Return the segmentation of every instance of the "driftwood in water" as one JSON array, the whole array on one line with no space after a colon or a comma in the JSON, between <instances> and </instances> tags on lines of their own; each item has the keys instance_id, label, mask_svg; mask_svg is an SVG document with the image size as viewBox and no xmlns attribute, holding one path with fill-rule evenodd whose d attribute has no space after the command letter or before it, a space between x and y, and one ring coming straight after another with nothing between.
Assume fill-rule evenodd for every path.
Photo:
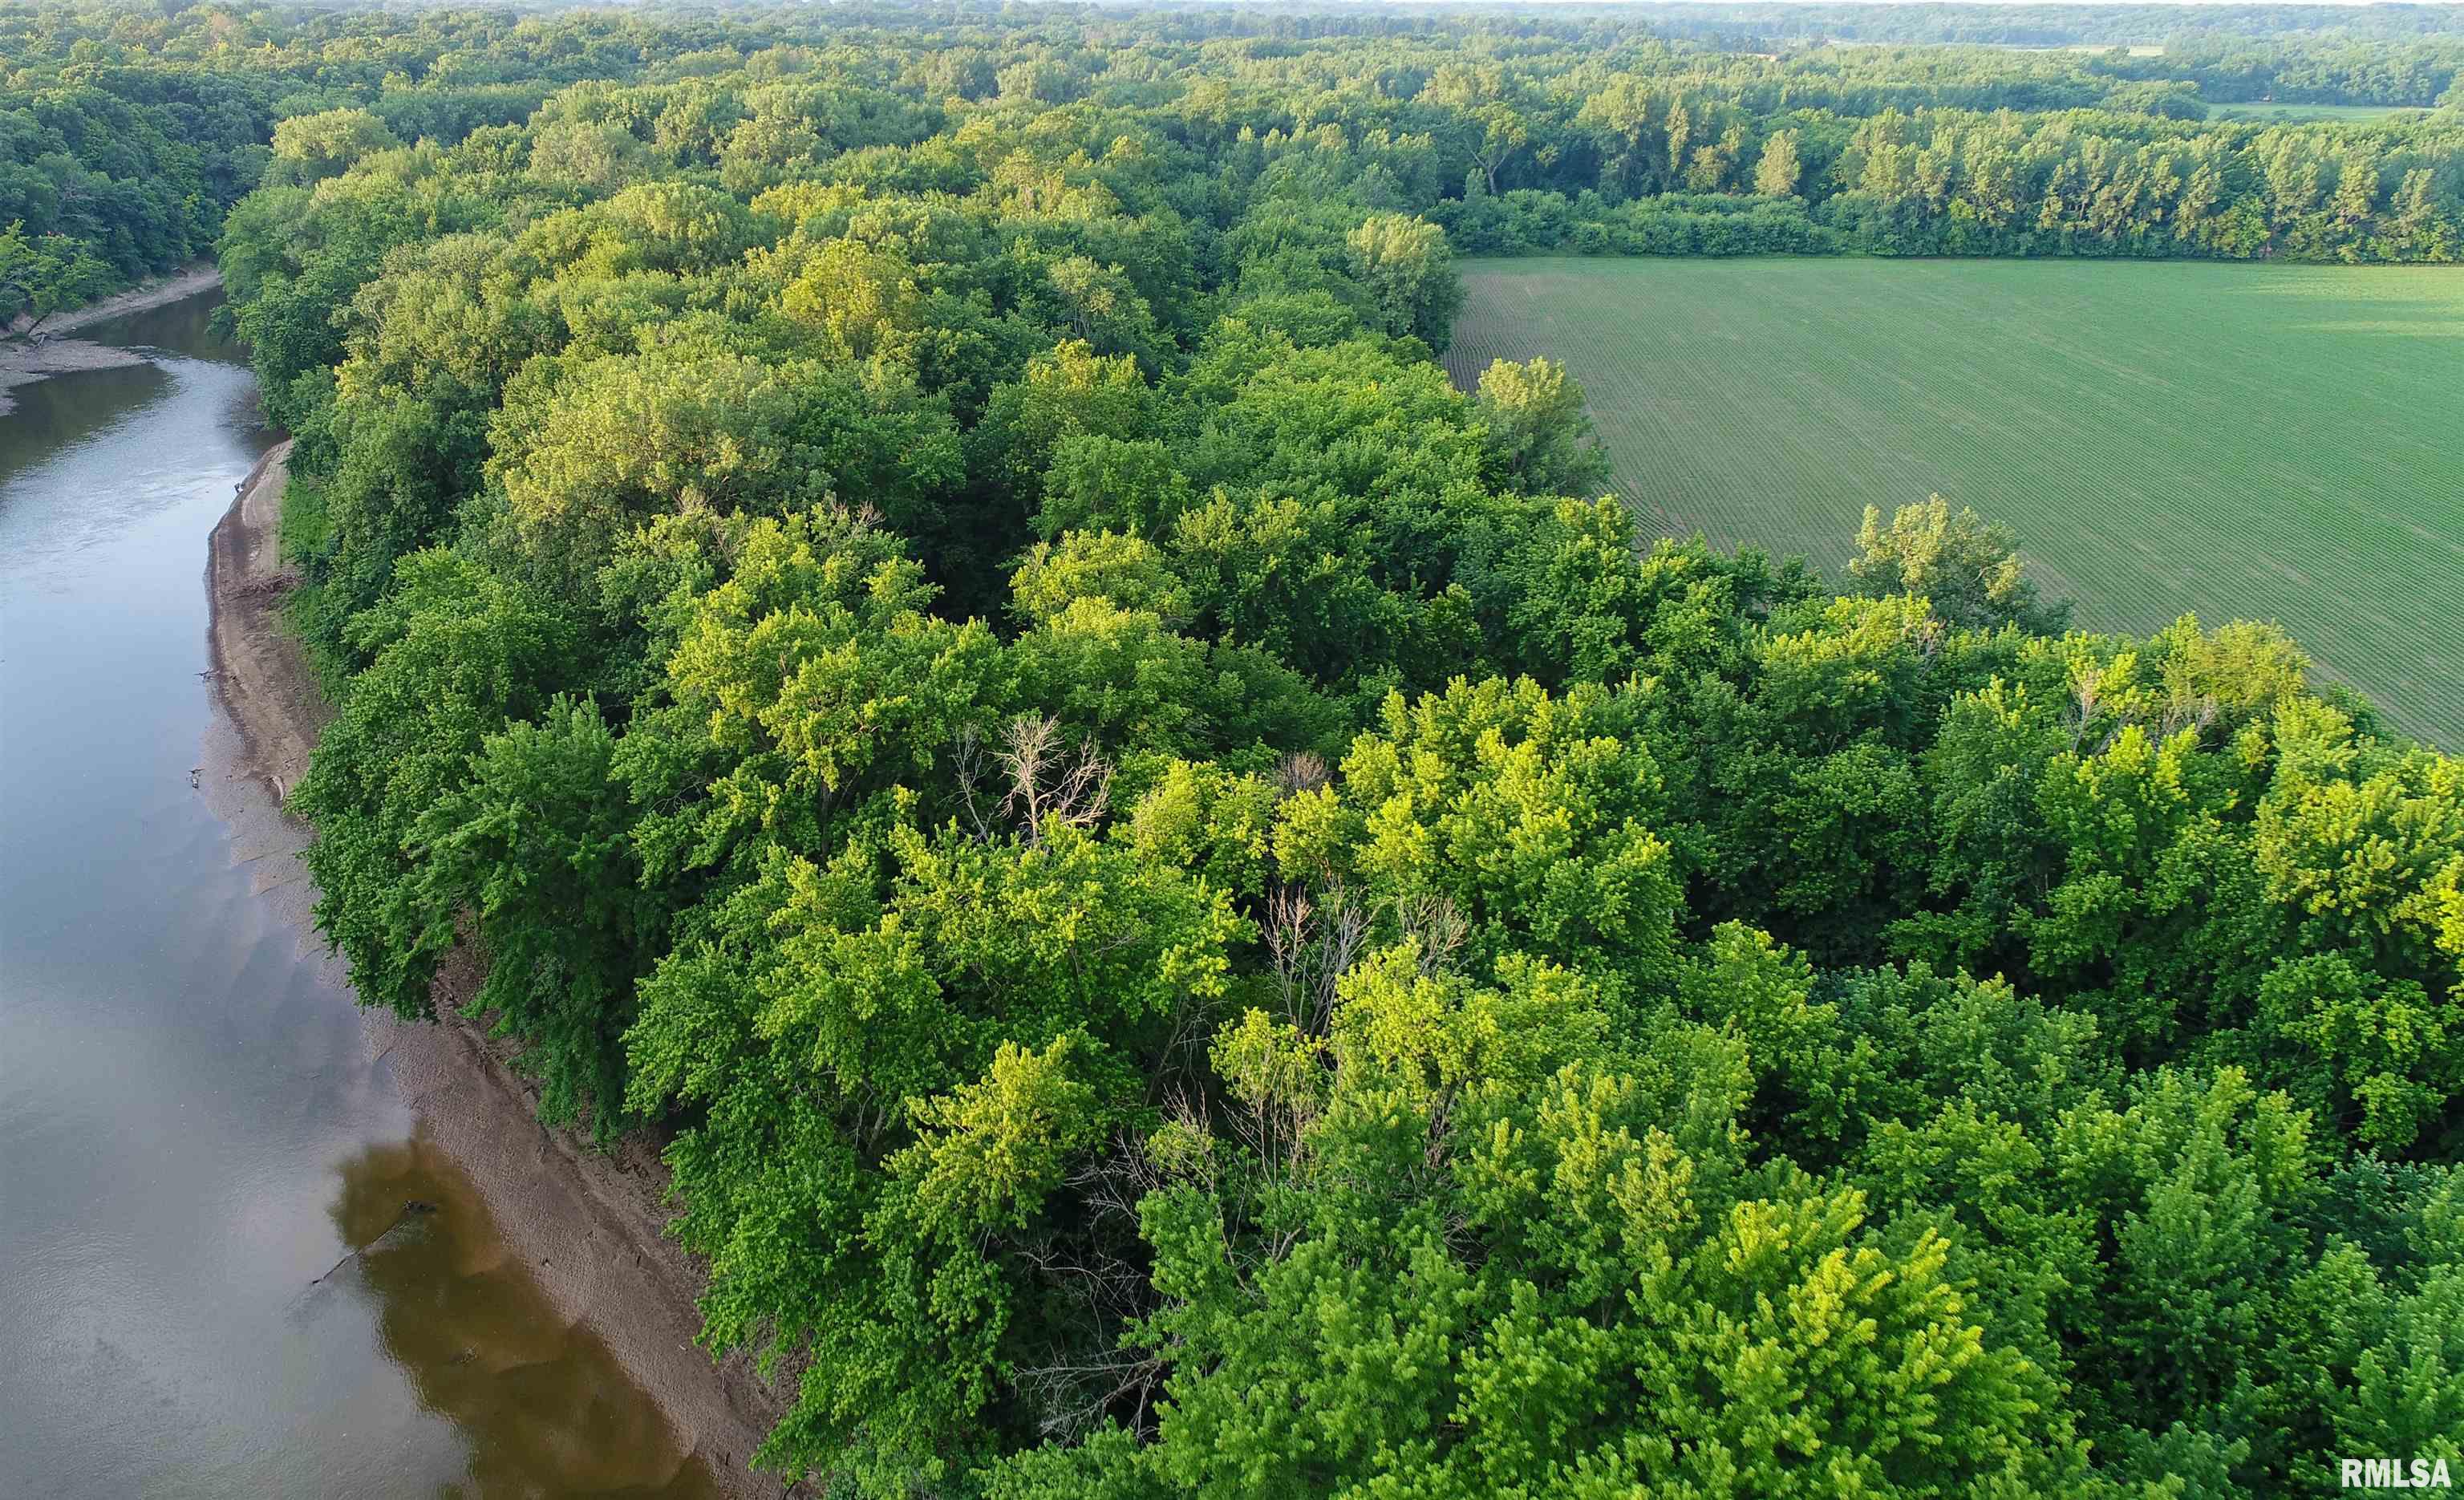
<instances>
[{"instance_id":1,"label":"driftwood in water","mask_svg":"<svg viewBox=\"0 0 2464 1500\"><path fill-rule=\"evenodd\" d=\"M436 1204L416 1199L406 1201L402 1209L387 1226L364 1245L352 1249L322 1273L308 1284L313 1287L328 1279L344 1266L380 1243L408 1219L418 1216L431 1215L438 1211Z\"/></svg>"}]
</instances>

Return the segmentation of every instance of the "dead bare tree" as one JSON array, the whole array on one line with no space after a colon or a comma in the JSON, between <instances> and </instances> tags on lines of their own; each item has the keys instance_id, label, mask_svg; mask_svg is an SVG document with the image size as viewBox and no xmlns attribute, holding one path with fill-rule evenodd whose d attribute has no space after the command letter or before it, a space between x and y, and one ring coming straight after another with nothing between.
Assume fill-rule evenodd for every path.
<instances>
[{"instance_id":1,"label":"dead bare tree","mask_svg":"<svg viewBox=\"0 0 2464 1500\"><path fill-rule=\"evenodd\" d=\"M2204 688L2196 663L2189 657L2178 652L2167 655L2161 667L2164 706L2157 719L2158 739L2168 739L2186 728L2196 728L2203 735L2221 716L2222 706L2214 693Z\"/></svg>"},{"instance_id":2,"label":"dead bare tree","mask_svg":"<svg viewBox=\"0 0 2464 1500\"><path fill-rule=\"evenodd\" d=\"M2101 664L2076 666L2071 676L2077 717L2072 727L2072 747L2077 749L2098 711L2106 669Z\"/></svg>"},{"instance_id":3,"label":"dead bare tree","mask_svg":"<svg viewBox=\"0 0 2464 1500\"><path fill-rule=\"evenodd\" d=\"M1329 768L1321 757L1311 752L1302 751L1286 755L1275 766L1274 783L1284 795L1288 796L1307 791L1313 791L1327 784L1331 778Z\"/></svg>"},{"instance_id":4,"label":"dead bare tree","mask_svg":"<svg viewBox=\"0 0 2464 1500\"><path fill-rule=\"evenodd\" d=\"M1397 921L1406 936L1414 939L1419 952L1419 967L1423 976L1433 976L1450 968L1455 955L1468 937L1469 923L1449 895L1424 893L1397 901Z\"/></svg>"},{"instance_id":5,"label":"dead bare tree","mask_svg":"<svg viewBox=\"0 0 2464 1500\"><path fill-rule=\"evenodd\" d=\"M1329 886L1315 901L1303 886L1289 885L1277 888L1267 895L1260 925L1285 1020L1310 1036L1323 1036L1330 1025L1340 977L1351 968L1366 945L1371 928L1371 913L1339 883Z\"/></svg>"},{"instance_id":6,"label":"dead bare tree","mask_svg":"<svg viewBox=\"0 0 2464 1500\"><path fill-rule=\"evenodd\" d=\"M989 842L996 837L997 830L979 793L983 783L990 774L987 752L979 730L972 723L959 731L954 747L953 765L963 806L974 837L979 842Z\"/></svg>"},{"instance_id":7,"label":"dead bare tree","mask_svg":"<svg viewBox=\"0 0 2464 1500\"><path fill-rule=\"evenodd\" d=\"M1023 715L1011 722L996 759L1008 775L1010 786L1002 807L1020 822L1030 843L1037 843L1048 819L1080 828L1097 823L1107 809L1113 766L1088 742L1072 748L1066 741L1057 718Z\"/></svg>"},{"instance_id":8,"label":"dead bare tree","mask_svg":"<svg viewBox=\"0 0 2464 1500\"><path fill-rule=\"evenodd\" d=\"M1041 846L1045 829L1054 823L1081 828L1095 826L1109 809L1113 765L1090 743L1070 744L1058 720L1048 716L1019 716L1002 729L998 746L987 747L973 727L961 732L955 749L954 768L970 826L979 840L995 838L1001 821L1016 827L1030 846ZM987 809L988 782L1001 788L999 803Z\"/></svg>"},{"instance_id":9,"label":"dead bare tree","mask_svg":"<svg viewBox=\"0 0 2464 1500\"><path fill-rule=\"evenodd\" d=\"M1155 1299L1147 1267L1119 1253L1115 1246L1137 1245L1137 1204L1163 1182L1141 1141L1124 1133L1108 1154L1077 1169L1066 1181L1082 1210L1072 1232L1023 1251L1023 1259L1042 1276L1080 1304L1097 1336L1071 1346L1053 1345L1046 1359L1021 1368L1016 1379L1020 1395L1038 1411L1038 1425L1045 1437L1067 1443L1084 1435L1108 1418L1127 1415L1129 1425L1143 1436L1152 1435L1154 1401L1169 1363L1151 1352L1121 1346L1120 1336L1130 1322L1154 1311Z\"/></svg>"}]
</instances>

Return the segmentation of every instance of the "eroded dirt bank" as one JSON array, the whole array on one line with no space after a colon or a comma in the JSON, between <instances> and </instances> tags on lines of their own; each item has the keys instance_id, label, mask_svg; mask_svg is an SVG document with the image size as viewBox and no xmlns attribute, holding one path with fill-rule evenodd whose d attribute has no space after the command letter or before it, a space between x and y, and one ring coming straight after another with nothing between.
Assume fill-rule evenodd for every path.
<instances>
[{"instance_id":1,"label":"eroded dirt bank","mask_svg":"<svg viewBox=\"0 0 2464 1500\"><path fill-rule=\"evenodd\" d=\"M610 1158L538 1124L532 1092L474 1024L457 1020L414 1024L368 1013L369 1047L419 1119L419 1136L454 1159L474 1180L512 1253L521 1255L561 1314L590 1326L731 1494L778 1496L781 1482L750 1474L745 1462L783 1404L739 1355L716 1369L693 1341L700 1323L693 1303L705 1283L699 1267L661 1232L668 1217L666 1169L638 1142ZM283 628L277 610L292 581L281 571L276 541L289 443L266 453L209 539L208 583L212 607L211 655L221 707L199 775L265 892L299 925L306 941L314 891L297 855L312 834L277 805L302 776L319 732L333 715L298 645ZM470 993L477 974L467 959L451 967L436 986L440 1013Z\"/></svg>"}]
</instances>

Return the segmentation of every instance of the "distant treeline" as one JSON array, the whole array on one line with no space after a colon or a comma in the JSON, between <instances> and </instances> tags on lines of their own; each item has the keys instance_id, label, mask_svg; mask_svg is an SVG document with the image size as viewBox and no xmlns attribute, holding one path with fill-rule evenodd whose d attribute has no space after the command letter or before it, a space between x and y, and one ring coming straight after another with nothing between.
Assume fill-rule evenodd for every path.
<instances>
[{"instance_id":1,"label":"distant treeline","mask_svg":"<svg viewBox=\"0 0 2464 1500\"><path fill-rule=\"evenodd\" d=\"M2422 38L2464 36L2464 7L2453 4L2290 5L1860 3L1692 3L1673 0L1633 6L1632 11L1664 33L1700 40L1760 39L1818 39L2042 47L2145 45L2206 34L2266 40L2332 36L2365 42L2398 42Z\"/></svg>"},{"instance_id":2,"label":"distant treeline","mask_svg":"<svg viewBox=\"0 0 2464 1500\"><path fill-rule=\"evenodd\" d=\"M2381 127L2217 126L2085 111L2046 114L1933 110L1853 118L1819 111L1759 119L1675 99L1637 110L1626 165L1639 181L1628 189L1467 191L1426 209L1463 253L1705 254L2067 254L2449 262L2464 257L2459 166L2464 166L2464 115L2445 114ZM1684 143L1709 136L1685 162Z\"/></svg>"},{"instance_id":3,"label":"distant treeline","mask_svg":"<svg viewBox=\"0 0 2464 1500\"><path fill-rule=\"evenodd\" d=\"M2423 107L2464 103L2456 83L2464 72L2464 35L2403 44L2335 37L2307 41L2260 42L2213 32L2181 33L2167 39L2162 56L2100 55L2090 67L2120 78L2155 82L2183 81L2195 85L2201 99L2213 102L2268 101Z\"/></svg>"},{"instance_id":4,"label":"distant treeline","mask_svg":"<svg viewBox=\"0 0 2464 1500\"><path fill-rule=\"evenodd\" d=\"M559 89L583 81L681 85L713 73L818 68L916 111L1014 103L1171 110L1175 136L1234 172L1301 174L1384 209L1434 214L1465 252L2076 254L2412 260L2453 259L2464 209L2464 112L2356 127L2199 127L2209 100L2253 99L2421 104L2454 96L2464 38L2373 39L2382 21L2308 35L2306 13L2268 11L2247 35L2207 13L2160 58L1883 47L1738 55L1663 38L1675 11L1297 14L1197 8L1138 15L1064 9L948 24L936 6L713 16L448 11L16 10L0 19L0 315L72 304L199 254L265 167L276 125L343 109L363 111L392 142L447 143L527 120ZM1897 30L1930 38L1969 8L1921 8ZM721 118L739 159L768 126Z\"/></svg>"}]
</instances>

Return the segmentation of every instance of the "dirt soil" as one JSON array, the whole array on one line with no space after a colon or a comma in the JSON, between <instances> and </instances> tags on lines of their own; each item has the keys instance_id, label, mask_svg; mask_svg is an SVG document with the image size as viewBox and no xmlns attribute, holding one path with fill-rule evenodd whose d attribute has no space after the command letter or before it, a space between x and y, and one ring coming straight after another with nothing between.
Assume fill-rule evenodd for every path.
<instances>
[{"instance_id":1,"label":"dirt soil","mask_svg":"<svg viewBox=\"0 0 2464 1500\"><path fill-rule=\"evenodd\" d=\"M82 306L43 318L39 330L47 337L59 335L92 323L180 300L221 285L222 276L211 262L195 262L162 276ZM34 322L31 315L20 314L3 333L13 334Z\"/></svg>"},{"instance_id":2,"label":"dirt soil","mask_svg":"<svg viewBox=\"0 0 2464 1500\"><path fill-rule=\"evenodd\" d=\"M511 1252L524 1256L542 1289L563 1316L589 1324L730 1494L779 1496L782 1482L749 1472L747 1459L786 1403L739 1353L715 1367L693 1340L700 1326L694 1303L707 1282L702 1267L662 1232L673 1210L653 1143L634 1139L610 1156L537 1122L536 1093L478 1024L453 1016L482 976L475 957L457 953L434 987L438 1023L408 1023L367 1012L370 1053L418 1116L418 1134L452 1158L475 1181ZM200 774L217 811L233 825L242 860L256 869L256 888L286 908L307 941L315 891L297 856L314 834L278 805L299 782L321 729L333 716L302 650L281 621L280 603L295 581L281 569L276 541L289 443L266 453L209 539L208 581L212 607L211 657L221 706Z\"/></svg>"},{"instance_id":3,"label":"dirt soil","mask_svg":"<svg viewBox=\"0 0 2464 1500\"><path fill-rule=\"evenodd\" d=\"M17 335L33 324L31 315L21 314L0 331L0 417L13 411L15 403L7 393L12 387L62 373L147 363L140 354L85 341L59 339L59 335L104 320L166 304L221 285L220 272L210 264L186 266L175 273L69 312L54 315L41 321L42 343L27 342Z\"/></svg>"},{"instance_id":4,"label":"dirt soil","mask_svg":"<svg viewBox=\"0 0 2464 1500\"><path fill-rule=\"evenodd\" d=\"M62 340L36 345L0 343L0 417L14 409L15 403L8 393L11 388L62 373L145 364L145 359L137 353L83 341Z\"/></svg>"}]
</instances>

